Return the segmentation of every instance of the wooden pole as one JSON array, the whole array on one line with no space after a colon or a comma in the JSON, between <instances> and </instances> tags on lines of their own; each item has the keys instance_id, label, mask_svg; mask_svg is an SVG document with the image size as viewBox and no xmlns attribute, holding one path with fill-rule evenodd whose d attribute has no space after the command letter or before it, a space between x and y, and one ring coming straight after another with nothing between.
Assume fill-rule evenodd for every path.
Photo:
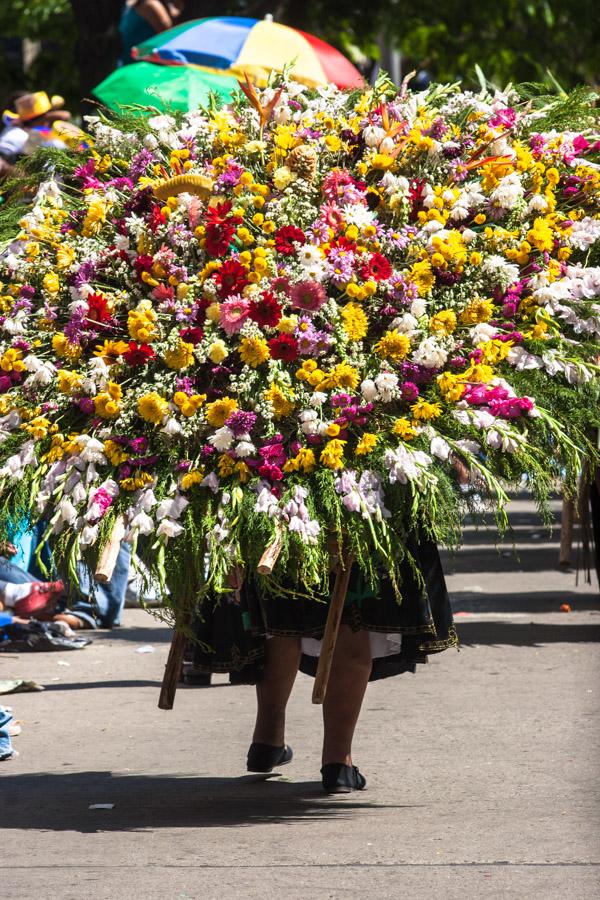
<instances>
[{"instance_id":1,"label":"wooden pole","mask_svg":"<svg viewBox=\"0 0 600 900\"><path fill-rule=\"evenodd\" d=\"M571 566L571 560L573 537L573 530L575 514L575 505L573 499L563 498L561 519L560 538L559 566Z\"/></svg>"},{"instance_id":2,"label":"wooden pole","mask_svg":"<svg viewBox=\"0 0 600 900\"><path fill-rule=\"evenodd\" d=\"M282 537L281 533L277 533L274 539L265 550L260 559L257 568L258 573L269 577L272 573L282 548Z\"/></svg>"},{"instance_id":3,"label":"wooden pole","mask_svg":"<svg viewBox=\"0 0 600 900\"><path fill-rule=\"evenodd\" d=\"M176 628L172 638L168 657L164 672L158 705L158 708L165 710L172 710L178 683L181 676L181 672L187 643L187 637L184 632Z\"/></svg>"},{"instance_id":4,"label":"wooden pole","mask_svg":"<svg viewBox=\"0 0 600 900\"><path fill-rule=\"evenodd\" d=\"M125 528L124 521L122 516L118 516L115 521L111 535L107 543L103 549L95 571L95 579L102 584L106 584L111 580L121 544L125 534Z\"/></svg>"},{"instance_id":5,"label":"wooden pole","mask_svg":"<svg viewBox=\"0 0 600 900\"><path fill-rule=\"evenodd\" d=\"M346 555L342 554L337 567L335 582L330 602L321 648L312 696L312 704L322 704L326 694L330 674L346 596L353 562L353 554Z\"/></svg>"}]
</instances>

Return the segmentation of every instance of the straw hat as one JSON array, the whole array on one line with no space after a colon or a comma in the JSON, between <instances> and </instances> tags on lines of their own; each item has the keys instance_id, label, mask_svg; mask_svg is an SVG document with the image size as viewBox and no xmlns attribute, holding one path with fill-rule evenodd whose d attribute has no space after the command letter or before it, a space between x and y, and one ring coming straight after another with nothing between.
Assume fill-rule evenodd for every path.
<instances>
[{"instance_id":1,"label":"straw hat","mask_svg":"<svg viewBox=\"0 0 600 900\"><path fill-rule=\"evenodd\" d=\"M41 91L19 96L14 103L16 112L5 110L3 114L3 120L5 124L19 125L24 124L41 116L45 116L49 119L59 119L66 120L70 118L70 114L61 108L64 104L64 99L56 94L50 99L45 91Z\"/></svg>"}]
</instances>

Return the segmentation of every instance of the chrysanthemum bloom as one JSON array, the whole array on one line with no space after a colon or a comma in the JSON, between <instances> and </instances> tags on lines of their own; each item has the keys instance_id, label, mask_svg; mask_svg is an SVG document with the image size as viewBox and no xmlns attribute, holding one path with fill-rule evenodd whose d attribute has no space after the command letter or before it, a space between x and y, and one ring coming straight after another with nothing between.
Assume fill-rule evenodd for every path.
<instances>
[{"instance_id":1,"label":"chrysanthemum bloom","mask_svg":"<svg viewBox=\"0 0 600 900\"><path fill-rule=\"evenodd\" d=\"M340 469L344 467L344 459L343 461L344 448L347 442L343 440L336 439L332 439L325 445L320 454L320 460L322 464L328 468L335 470Z\"/></svg>"},{"instance_id":2,"label":"chrysanthemum bloom","mask_svg":"<svg viewBox=\"0 0 600 900\"><path fill-rule=\"evenodd\" d=\"M293 225L287 225L278 229L275 235L275 246L278 253L285 255L291 255L295 253L296 249L295 244L303 245L306 241L306 237L301 229Z\"/></svg>"},{"instance_id":3,"label":"chrysanthemum bloom","mask_svg":"<svg viewBox=\"0 0 600 900\"><path fill-rule=\"evenodd\" d=\"M251 301L250 306L250 317L262 327L275 327L281 319L281 307L273 294L269 291L265 291L258 300Z\"/></svg>"},{"instance_id":4,"label":"chrysanthemum bloom","mask_svg":"<svg viewBox=\"0 0 600 900\"><path fill-rule=\"evenodd\" d=\"M147 344L138 344L134 341L130 341L128 350L122 354L124 360L132 367L144 365L155 356L155 352L151 346Z\"/></svg>"},{"instance_id":5,"label":"chrysanthemum bloom","mask_svg":"<svg viewBox=\"0 0 600 900\"><path fill-rule=\"evenodd\" d=\"M405 358L410 350L410 339L405 335L400 333L395 329L386 333L375 346L375 351L380 357L394 361L400 361Z\"/></svg>"},{"instance_id":6,"label":"chrysanthemum bloom","mask_svg":"<svg viewBox=\"0 0 600 900\"><path fill-rule=\"evenodd\" d=\"M162 424L164 418L168 412L169 408L167 401L156 392L150 392L141 396L138 400L137 404L138 412L142 419L152 424L157 425Z\"/></svg>"},{"instance_id":7,"label":"chrysanthemum bloom","mask_svg":"<svg viewBox=\"0 0 600 900\"><path fill-rule=\"evenodd\" d=\"M239 332L243 325L250 315L250 304L248 300L242 297L237 297L226 301L221 304L219 312L219 319L221 327L230 335Z\"/></svg>"},{"instance_id":8,"label":"chrysanthemum bloom","mask_svg":"<svg viewBox=\"0 0 600 900\"><path fill-rule=\"evenodd\" d=\"M364 433L360 439L355 450L355 455L359 456L369 454L374 450L378 440L377 435L370 433Z\"/></svg>"},{"instance_id":9,"label":"chrysanthemum bloom","mask_svg":"<svg viewBox=\"0 0 600 900\"><path fill-rule=\"evenodd\" d=\"M493 314L493 303L490 299L474 298L465 308L460 315L460 322L464 325L476 324L489 321Z\"/></svg>"},{"instance_id":10,"label":"chrysanthemum bloom","mask_svg":"<svg viewBox=\"0 0 600 900\"><path fill-rule=\"evenodd\" d=\"M224 341L218 338L217 340L213 341L208 350L208 355L210 359L216 366L225 360L229 354L227 347Z\"/></svg>"},{"instance_id":11,"label":"chrysanthemum bloom","mask_svg":"<svg viewBox=\"0 0 600 900\"><path fill-rule=\"evenodd\" d=\"M249 338L242 338L238 351L243 362L255 368L267 361L270 357L269 347L265 339L261 337L253 337Z\"/></svg>"},{"instance_id":12,"label":"chrysanthemum bloom","mask_svg":"<svg viewBox=\"0 0 600 900\"><path fill-rule=\"evenodd\" d=\"M263 395L265 400L269 402L273 409L273 414L276 419L284 418L292 413L294 409L293 396L293 392L290 391L288 396L284 393L282 389L276 385L272 385Z\"/></svg>"},{"instance_id":13,"label":"chrysanthemum bloom","mask_svg":"<svg viewBox=\"0 0 600 900\"><path fill-rule=\"evenodd\" d=\"M421 398L416 403L411 406L411 412L415 420L429 421L440 416L442 412L442 406L438 403L431 403Z\"/></svg>"},{"instance_id":14,"label":"chrysanthemum bloom","mask_svg":"<svg viewBox=\"0 0 600 900\"><path fill-rule=\"evenodd\" d=\"M165 351L164 358L166 365L170 368L176 370L181 370L189 367L194 361L194 348L193 344L187 343L179 339L177 348Z\"/></svg>"},{"instance_id":15,"label":"chrysanthemum bloom","mask_svg":"<svg viewBox=\"0 0 600 900\"><path fill-rule=\"evenodd\" d=\"M214 401L206 406L206 417L208 422L212 427L219 428L223 426L231 414L238 408L238 404L235 399L225 396Z\"/></svg>"},{"instance_id":16,"label":"chrysanthemum bloom","mask_svg":"<svg viewBox=\"0 0 600 900\"><path fill-rule=\"evenodd\" d=\"M447 310L442 310L431 317L429 323L429 328L431 332L447 335L453 333L456 328L457 322L456 314L452 310L446 309Z\"/></svg>"},{"instance_id":17,"label":"chrysanthemum bloom","mask_svg":"<svg viewBox=\"0 0 600 900\"><path fill-rule=\"evenodd\" d=\"M358 341L366 336L368 328L368 319L362 308L357 304L353 303L349 303L342 309L341 314L343 321L343 327L350 341Z\"/></svg>"},{"instance_id":18,"label":"chrysanthemum bloom","mask_svg":"<svg viewBox=\"0 0 600 900\"><path fill-rule=\"evenodd\" d=\"M317 282L311 281L302 281L292 287L290 291L290 298L292 306L299 308L308 313L316 312L325 302L327 298L326 292L322 285Z\"/></svg>"},{"instance_id":19,"label":"chrysanthemum bloom","mask_svg":"<svg viewBox=\"0 0 600 900\"><path fill-rule=\"evenodd\" d=\"M416 436L416 432L413 426L409 420L405 418L397 418L393 426L392 432L397 435L403 440L407 441L411 440Z\"/></svg>"}]
</instances>

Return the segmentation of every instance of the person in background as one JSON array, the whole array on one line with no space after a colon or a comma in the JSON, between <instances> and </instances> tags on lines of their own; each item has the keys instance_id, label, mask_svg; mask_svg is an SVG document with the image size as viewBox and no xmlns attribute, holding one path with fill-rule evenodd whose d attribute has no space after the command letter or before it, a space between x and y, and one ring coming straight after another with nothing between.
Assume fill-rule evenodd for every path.
<instances>
[{"instance_id":1,"label":"person in background","mask_svg":"<svg viewBox=\"0 0 600 900\"><path fill-rule=\"evenodd\" d=\"M131 55L132 48L153 36L169 29L180 23L185 7L185 0L127 0L121 18L119 28L122 49L120 61L123 66L132 62Z\"/></svg>"},{"instance_id":2,"label":"person in background","mask_svg":"<svg viewBox=\"0 0 600 900\"><path fill-rule=\"evenodd\" d=\"M17 548L9 541L0 542L0 611L5 610L12 616L13 612L20 618L43 615L53 612L55 604L64 592L64 586L61 581L49 582L38 581L34 576L15 565L10 558L17 554Z\"/></svg>"},{"instance_id":3,"label":"person in background","mask_svg":"<svg viewBox=\"0 0 600 900\"><path fill-rule=\"evenodd\" d=\"M52 126L59 121L69 121L72 115L62 108L64 101L59 95L49 98L45 90L32 93L14 92L8 99L9 106L14 107L5 109L3 116L4 127L0 134L0 179L9 174L18 158L30 152L41 144L54 145Z\"/></svg>"}]
</instances>

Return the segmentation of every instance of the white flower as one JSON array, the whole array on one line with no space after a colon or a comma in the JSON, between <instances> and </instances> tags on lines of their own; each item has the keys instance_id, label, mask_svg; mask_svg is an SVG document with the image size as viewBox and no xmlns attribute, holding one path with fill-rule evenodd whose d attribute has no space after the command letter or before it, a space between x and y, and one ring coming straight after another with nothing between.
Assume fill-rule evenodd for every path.
<instances>
[{"instance_id":1,"label":"white flower","mask_svg":"<svg viewBox=\"0 0 600 900\"><path fill-rule=\"evenodd\" d=\"M378 147L386 136L386 133L384 129L378 126L371 126L366 127L363 131L363 138L367 146L373 148Z\"/></svg>"},{"instance_id":2,"label":"white flower","mask_svg":"<svg viewBox=\"0 0 600 900\"><path fill-rule=\"evenodd\" d=\"M518 266L507 262L505 258L499 255L491 255L485 259L481 267L482 271L490 276L493 284L506 288L518 280L520 271Z\"/></svg>"},{"instance_id":3,"label":"white flower","mask_svg":"<svg viewBox=\"0 0 600 900\"><path fill-rule=\"evenodd\" d=\"M209 475L205 476L201 484L202 486L210 489L213 493L217 493L219 486L219 482L218 478L214 472L210 472Z\"/></svg>"},{"instance_id":4,"label":"white flower","mask_svg":"<svg viewBox=\"0 0 600 900\"><path fill-rule=\"evenodd\" d=\"M245 458L251 456L256 452L256 448L254 444L249 440L240 440L237 444L235 448L235 453L236 457L241 458Z\"/></svg>"},{"instance_id":5,"label":"white flower","mask_svg":"<svg viewBox=\"0 0 600 900\"><path fill-rule=\"evenodd\" d=\"M172 498L165 499L159 503L156 512L156 518L159 521L167 517L178 520L189 503L181 494L177 494Z\"/></svg>"},{"instance_id":6,"label":"white flower","mask_svg":"<svg viewBox=\"0 0 600 900\"><path fill-rule=\"evenodd\" d=\"M160 430L160 432L170 437L176 436L181 433L182 429L180 423L173 417L169 417L166 421L164 425Z\"/></svg>"},{"instance_id":7,"label":"white flower","mask_svg":"<svg viewBox=\"0 0 600 900\"><path fill-rule=\"evenodd\" d=\"M315 391L311 396L309 401L312 407L318 408L322 406L326 402L327 398L327 394L319 391Z\"/></svg>"},{"instance_id":8,"label":"white flower","mask_svg":"<svg viewBox=\"0 0 600 900\"><path fill-rule=\"evenodd\" d=\"M419 297L412 301L410 308L410 313L417 319L421 318L426 313L427 305L425 299Z\"/></svg>"},{"instance_id":9,"label":"white flower","mask_svg":"<svg viewBox=\"0 0 600 900\"><path fill-rule=\"evenodd\" d=\"M413 361L424 366L426 368L440 368L447 362L448 354L433 336L423 339L412 355Z\"/></svg>"},{"instance_id":10,"label":"white flower","mask_svg":"<svg viewBox=\"0 0 600 900\"><path fill-rule=\"evenodd\" d=\"M164 518L160 523L156 532L157 536L168 540L178 536L185 530L182 525L168 518Z\"/></svg>"},{"instance_id":11,"label":"white flower","mask_svg":"<svg viewBox=\"0 0 600 900\"><path fill-rule=\"evenodd\" d=\"M398 377L394 373L386 372L381 372L375 379L375 383L381 399L385 402L390 402L394 397L398 383Z\"/></svg>"},{"instance_id":12,"label":"white flower","mask_svg":"<svg viewBox=\"0 0 600 900\"><path fill-rule=\"evenodd\" d=\"M349 204L344 209L344 218L347 224L351 224L355 225L359 228L362 228L373 223L377 215L367 207L361 204Z\"/></svg>"},{"instance_id":13,"label":"white flower","mask_svg":"<svg viewBox=\"0 0 600 900\"><path fill-rule=\"evenodd\" d=\"M298 260L301 266L306 267L311 267L316 264L321 264L323 260L323 255L319 247L315 246L316 245L305 244L298 250Z\"/></svg>"},{"instance_id":14,"label":"white flower","mask_svg":"<svg viewBox=\"0 0 600 900\"><path fill-rule=\"evenodd\" d=\"M63 522L68 525L72 525L77 518L77 510L69 498L64 497L58 506L57 510L59 522Z\"/></svg>"},{"instance_id":15,"label":"white flower","mask_svg":"<svg viewBox=\"0 0 600 900\"><path fill-rule=\"evenodd\" d=\"M377 387L375 383L372 379L366 379L362 382L360 387L363 398L368 402L374 401L378 396L378 392Z\"/></svg>"},{"instance_id":16,"label":"white flower","mask_svg":"<svg viewBox=\"0 0 600 900\"><path fill-rule=\"evenodd\" d=\"M229 427L225 426L220 428L212 435L208 439L208 443L215 447L218 451L222 452L229 449L232 446L234 438L234 433Z\"/></svg>"},{"instance_id":17,"label":"white flower","mask_svg":"<svg viewBox=\"0 0 600 900\"><path fill-rule=\"evenodd\" d=\"M436 436L431 440L430 447L430 451L434 457L435 456L441 460L444 461L448 459L451 451L450 445L440 436Z\"/></svg>"},{"instance_id":18,"label":"white flower","mask_svg":"<svg viewBox=\"0 0 600 900\"><path fill-rule=\"evenodd\" d=\"M103 444L98 440L88 435L80 435L77 439L77 443L81 448L79 454L79 458L84 462L91 463L106 464L107 460L103 452Z\"/></svg>"},{"instance_id":19,"label":"white flower","mask_svg":"<svg viewBox=\"0 0 600 900\"><path fill-rule=\"evenodd\" d=\"M98 539L99 527L99 523L94 525L85 525L82 530L79 537L79 542L81 547L86 547L94 545Z\"/></svg>"},{"instance_id":20,"label":"white flower","mask_svg":"<svg viewBox=\"0 0 600 900\"><path fill-rule=\"evenodd\" d=\"M152 517L142 510L140 510L132 519L130 523L130 528L128 537L133 537L135 534L150 535L154 529L154 523Z\"/></svg>"}]
</instances>

